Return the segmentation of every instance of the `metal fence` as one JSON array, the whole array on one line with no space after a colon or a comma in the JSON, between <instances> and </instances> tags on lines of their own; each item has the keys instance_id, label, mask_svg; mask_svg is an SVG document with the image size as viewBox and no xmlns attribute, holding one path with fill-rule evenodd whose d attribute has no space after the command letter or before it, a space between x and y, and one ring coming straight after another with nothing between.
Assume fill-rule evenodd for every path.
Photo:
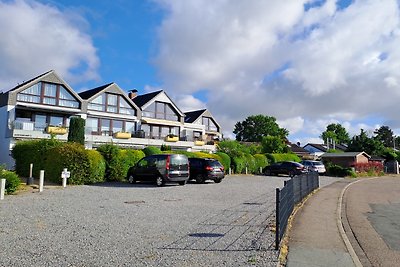
<instances>
[{"instance_id":1,"label":"metal fence","mask_svg":"<svg viewBox=\"0 0 400 267\"><path fill-rule=\"evenodd\" d=\"M298 203L306 197L310 193L314 190L319 187L319 177L317 172L311 172L296 176L289 180L284 182L284 186L282 189L276 188L276 228L275 247L278 251L280 244L280 242L284 234L287 227L289 217L293 211L294 205Z\"/></svg>"}]
</instances>

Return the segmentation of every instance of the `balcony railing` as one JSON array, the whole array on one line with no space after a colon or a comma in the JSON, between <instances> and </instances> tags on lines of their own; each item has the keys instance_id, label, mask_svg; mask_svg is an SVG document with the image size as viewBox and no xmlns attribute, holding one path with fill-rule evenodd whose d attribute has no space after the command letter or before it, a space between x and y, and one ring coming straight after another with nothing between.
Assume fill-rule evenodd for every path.
<instances>
[{"instance_id":1,"label":"balcony railing","mask_svg":"<svg viewBox=\"0 0 400 267\"><path fill-rule=\"evenodd\" d=\"M46 133L61 134L66 134L68 131L68 127L56 125L53 125L45 123L38 123L26 121L14 121L12 124L12 129L17 130L30 131Z\"/></svg>"}]
</instances>

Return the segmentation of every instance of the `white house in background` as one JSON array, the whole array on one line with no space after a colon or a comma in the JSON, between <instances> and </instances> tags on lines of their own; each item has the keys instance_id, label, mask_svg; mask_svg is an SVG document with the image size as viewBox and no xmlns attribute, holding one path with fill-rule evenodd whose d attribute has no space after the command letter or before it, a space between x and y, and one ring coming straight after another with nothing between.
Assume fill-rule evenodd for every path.
<instances>
[{"instance_id":1,"label":"white house in background","mask_svg":"<svg viewBox=\"0 0 400 267\"><path fill-rule=\"evenodd\" d=\"M311 155L312 155L316 158L319 158L330 149L334 149L339 151L343 151L343 152L347 150L347 147L343 145L339 144L335 144L334 148L332 144L328 149L328 146L326 144L322 144L308 143L303 148L308 151L309 151Z\"/></svg>"},{"instance_id":2,"label":"white house in background","mask_svg":"<svg viewBox=\"0 0 400 267\"><path fill-rule=\"evenodd\" d=\"M14 162L11 156L11 151L17 140L49 139L52 135L58 140L67 141L69 122L71 116L78 116L86 120L85 133L85 146L90 149L106 143L112 143L123 147L136 148L142 148L148 146L160 146L167 143L173 149L182 149L196 151L215 151L214 141L221 138L221 129L217 122L207 110L196 111L184 114L163 90L138 96L134 90L128 96L116 83L111 83L82 92L78 94L64 81L59 77L55 71L51 70L0 94L0 164L5 164L10 169L14 167Z\"/></svg>"}]
</instances>

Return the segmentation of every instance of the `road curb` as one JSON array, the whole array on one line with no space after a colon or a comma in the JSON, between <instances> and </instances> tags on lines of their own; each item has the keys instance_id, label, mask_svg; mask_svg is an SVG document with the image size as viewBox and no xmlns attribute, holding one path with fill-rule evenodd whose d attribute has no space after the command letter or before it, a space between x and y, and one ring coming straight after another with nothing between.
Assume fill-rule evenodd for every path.
<instances>
[{"instance_id":1,"label":"road curb","mask_svg":"<svg viewBox=\"0 0 400 267\"><path fill-rule=\"evenodd\" d=\"M353 182L347 185L343 188L339 197L339 199L337 207L337 224L339 232L344 243L356 267L363 267L363 266L352 245L351 244L349 239L346 234L343 226L342 217L342 207L343 197L347 189L352 185L361 181L362 181L379 178L380 177L375 177L373 178L365 179L361 179Z\"/></svg>"}]
</instances>

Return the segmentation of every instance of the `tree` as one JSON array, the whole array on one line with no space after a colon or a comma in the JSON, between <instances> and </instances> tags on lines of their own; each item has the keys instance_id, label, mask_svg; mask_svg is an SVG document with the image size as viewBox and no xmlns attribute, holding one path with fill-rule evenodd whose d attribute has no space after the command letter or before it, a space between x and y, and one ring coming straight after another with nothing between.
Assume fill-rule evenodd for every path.
<instances>
[{"instance_id":1,"label":"tree","mask_svg":"<svg viewBox=\"0 0 400 267\"><path fill-rule=\"evenodd\" d=\"M236 140L240 141L251 142L261 142L263 137L268 135L273 136L277 136L284 140L285 140L289 132L285 128L280 128L276 121L275 117L260 115L255 115L247 117L244 121L236 123L234 129L233 133L236 134Z\"/></svg>"},{"instance_id":2,"label":"tree","mask_svg":"<svg viewBox=\"0 0 400 267\"><path fill-rule=\"evenodd\" d=\"M320 137L323 139L325 143L329 143L327 142L329 138L333 139L336 143L343 144L348 144L350 140L350 137L347 131L342 125L337 123L337 124L332 123L327 126L326 130L322 133Z\"/></svg>"},{"instance_id":3,"label":"tree","mask_svg":"<svg viewBox=\"0 0 400 267\"><path fill-rule=\"evenodd\" d=\"M275 136L264 136L262 140L262 145L263 153L287 153L288 151L288 147L284 141L279 137Z\"/></svg>"},{"instance_id":4,"label":"tree","mask_svg":"<svg viewBox=\"0 0 400 267\"><path fill-rule=\"evenodd\" d=\"M382 155L384 151L385 148L383 144L379 141L374 138L369 137L366 132L362 129L361 128L360 135L355 135L349 143L347 151L352 152L361 152L363 151L370 155Z\"/></svg>"},{"instance_id":5,"label":"tree","mask_svg":"<svg viewBox=\"0 0 400 267\"><path fill-rule=\"evenodd\" d=\"M387 147L393 148L394 143L393 145L394 138L393 131L387 126L381 126L380 128L375 130L374 132L375 136L375 139L381 142Z\"/></svg>"},{"instance_id":6,"label":"tree","mask_svg":"<svg viewBox=\"0 0 400 267\"><path fill-rule=\"evenodd\" d=\"M84 141L85 121L83 118L77 117L71 117L70 122L70 124L68 134L68 142L76 142L81 144L84 145Z\"/></svg>"}]
</instances>

